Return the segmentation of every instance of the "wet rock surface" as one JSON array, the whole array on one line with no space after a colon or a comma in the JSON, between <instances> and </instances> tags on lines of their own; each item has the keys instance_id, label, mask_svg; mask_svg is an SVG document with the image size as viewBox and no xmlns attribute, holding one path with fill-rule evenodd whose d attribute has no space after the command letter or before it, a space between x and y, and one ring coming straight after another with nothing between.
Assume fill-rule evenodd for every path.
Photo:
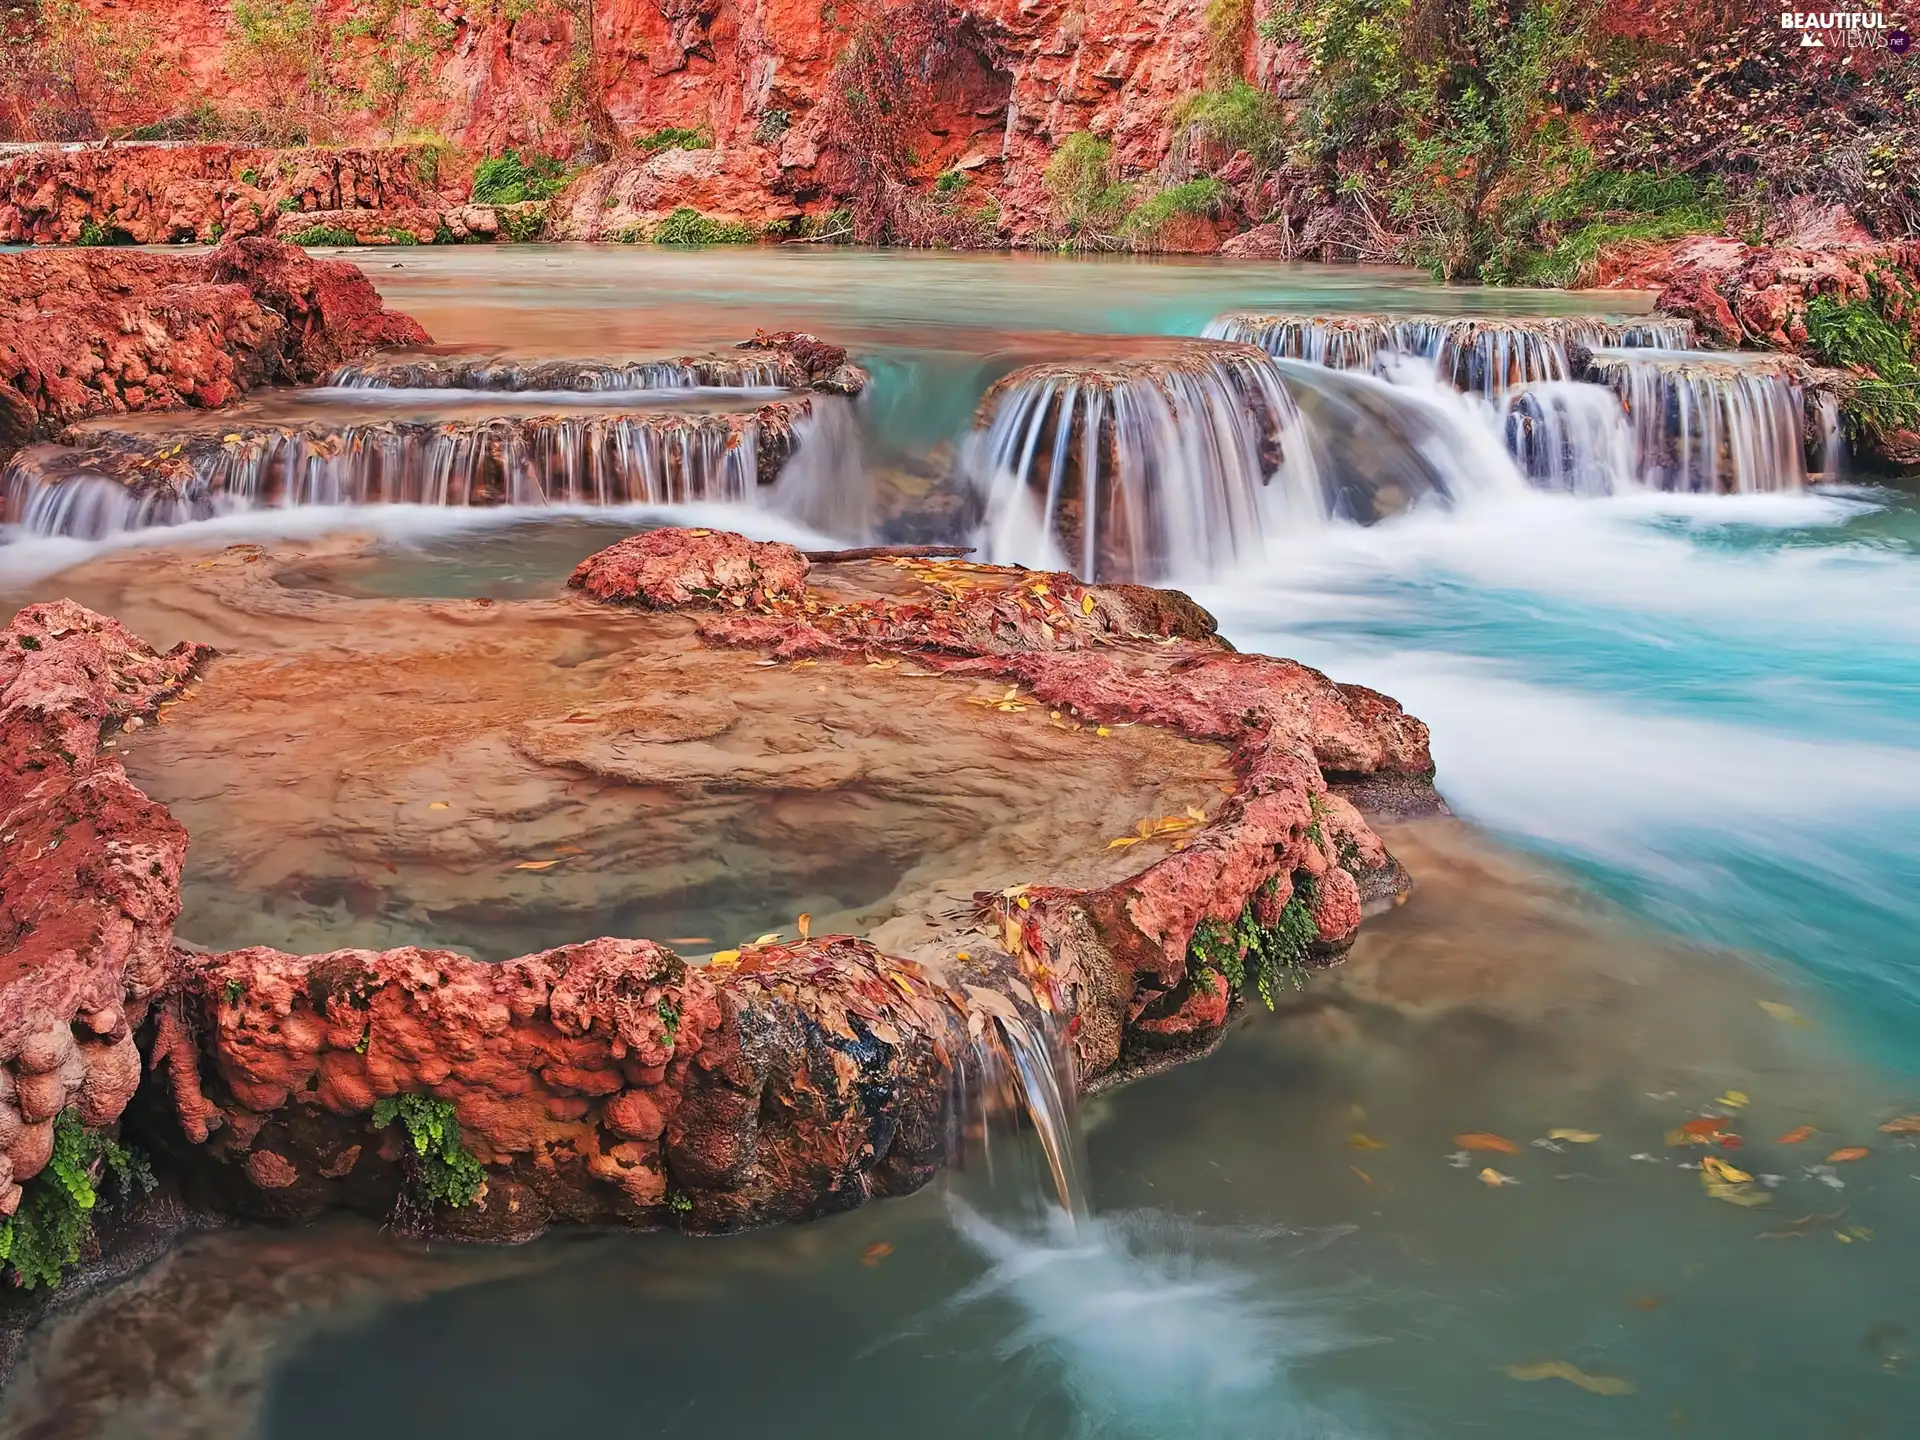
<instances>
[{"instance_id":1,"label":"wet rock surface","mask_svg":"<svg viewBox=\"0 0 1920 1440\"><path fill-rule=\"evenodd\" d=\"M298 249L266 240L236 240L198 257L91 250L0 255L0 289L11 302L0 322L0 456L87 417L154 409L222 406L270 380L312 381L376 346L426 343L427 335L413 321L385 309L372 285L350 264L314 260Z\"/></svg>"},{"instance_id":2,"label":"wet rock surface","mask_svg":"<svg viewBox=\"0 0 1920 1440\"><path fill-rule=\"evenodd\" d=\"M333 1207L393 1214L426 1231L514 1240L559 1220L716 1230L825 1213L920 1186L949 1153L954 1067L995 1013L1067 1020L1083 1080L1211 1044L1237 1001L1189 972L1196 930L1303 901L1322 961L1350 944L1367 896L1384 904L1403 883L1385 849L1322 772L1427 781L1426 730L1385 698L1287 662L1232 654L1184 596L937 558L812 564L791 548L683 529L627 540L580 566L579 586L634 613L579 598L525 603L358 601L280 583L268 552L237 546L158 584L151 557L100 560L73 584L153 632L204 631L225 654L187 647L166 658L116 637L128 684L154 673L175 687L200 663L200 688L133 737L108 737L199 833L223 893L309 892L330 874L333 906L390 924L409 886L429 917L522 880L551 880L577 925L622 873L690 876L713 875L712 833L737 833L741 792L779 797L800 867L895 836L884 895L854 893L799 939L790 924L691 966L669 939L586 937L494 964L431 942L324 952L169 947L184 840L178 822L100 761L164 849L133 949L105 935L24 932L60 984L120 985L146 1050L149 1082L128 1120L197 1203L230 1213L306 1219ZM470 1204L446 1203L382 1102L401 1095L445 1103L477 1178ZM28 609L7 633L10 651L65 666L94 633L126 634L75 605ZM7 990L17 1040L77 1022L43 996L46 981ZM101 703L54 710L77 755L101 755ZM33 846L10 860L10 887L48 884ZM133 1087L101 1085L94 1123L113 1121ZM20 775L54 740L30 727L17 746Z\"/></svg>"}]
</instances>

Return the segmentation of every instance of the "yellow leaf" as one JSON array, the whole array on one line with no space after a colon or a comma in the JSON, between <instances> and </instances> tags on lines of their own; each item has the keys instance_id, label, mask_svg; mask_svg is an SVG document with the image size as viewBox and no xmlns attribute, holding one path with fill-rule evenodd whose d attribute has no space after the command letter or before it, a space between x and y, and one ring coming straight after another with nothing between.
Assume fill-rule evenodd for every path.
<instances>
[{"instance_id":1,"label":"yellow leaf","mask_svg":"<svg viewBox=\"0 0 1920 1440\"><path fill-rule=\"evenodd\" d=\"M1114 839L1109 842L1106 848L1111 849L1125 848L1140 843L1143 837L1135 836L1127 836Z\"/></svg>"},{"instance_id":2,"label":"yellow leaf","mask_svg":"<svg viewBox=\"0 0 1920 1440\"><path fill-rule=\"evenodd\" d=\"M1562 1379L1594 1394L1610 1396L1637 1394L1637 1384L1627 1378L1590 1374L1563 1360L1550 1360L1524 1365L1507 1366L1506 1373L1515 1380L1529 1382L1551 1379Z\"/></svg>"},{"instance_id":3,"label":"yellow leaf","mask_svg":"<svg viewBox=\"0 0 1920 1440\"><path fill-rule=\"evenodd\" d=\"M1348 1143L1349 1148L1360 1150L1383 1150L1388 1147L1382 1142L1361 1132L1356 1132L1349 1137Z\"/></svg>"},{"instance_id":4,"label":"yellow leaf","mask_svg":"<svg viewBox=\"0 0 1920 1440\"><path fill-rule=\"evenodd\" d=\"M430 802L428 809L433 810L445 810L450 809L449 803L442 801Z\"/></svg>"},{"instance_id":5,"label":"yellow leaf","mask_svg":"<svg viewBox=\"0 0 1920 1440\"><path fill-rule=\"evenodd\" d=\"M1085 615L1091 615L1095 607L1095 601L1091 592L1083 595L1081 606L1082 613Z\"/></svg>"},{"instance_id":6,"label":"yellow leaf","mask_svg":"<svg viewBox=\"0 0 1920 1440\"><path fill-rule=\"evenodd\" d=\"M1703 1158L1700 1163L1703 1174L1709 1175L1727 1183L1736 1184L1750 1183L1753 1179L1752 1175L1739 1169L1711 1155Z\"/></svg>"},{"instance_id":7,"label":"yellow leaf","mask_svg":"<svg viewBox=\"0 0 1920 1440\"><path fill-rule=\"evenodd\" d=\"M796 926L799 937L803 941L809 938L811 917L809 913L802 913L797 917Z\"/></svg>"},{"instance_id":8,"label":"yellow leaf","mask_svg":"<svg viewBox=\"0 0 1920 1440\"><path fill-rule=\"evenodd\" d=\"M1565 1128L1552 1128L1547 1133L1547 1139L1582 1144L1593 1143L1602 1137L1597 1133Z\"/></svg>"},{"instance_id":9,"label":"yellow leaf","mask_svg":"<svg viewBox=\"0 0 1920 1440\"><path fill-rule=\"evenodd\" d=\"M559 859L548 859L550 860L520 862L512 868L523 871L544 871L560 863Z\"/></svg>"},{"instance_id":10,"label":"yellow leaf","mask_svg":"<svg viewBox=\"0 0 1920 1440\"><path fill-rule=\"evenodd\" d=\"M1498 1171L1490 1166L1480 1171L1477 1178L1485 1185L1495 1188L1508 1185L1519 1184L1517 1180Z\"/></svg>"},{"instance_id":11,"label":"yellow leaf","mask_svg":"<svg viewBox=\"0 0 1920 1440\"><path fill-rule=\"evenodd\" d=\"M756 945L766 945L778 942L781 932L769 932L758 937L751 944Z\"/></svg>"},{"instance_id":12,"label":"yellow leaf","mask_svg":"<svg viewBox=\"0 0 1920 1440\"><path fill-rule=\"evenodd\" d=\"M1776 1019L1799 1028L1814 1028L1813 1023L1802 1016L1792 1007L1779 1002L1761 1000L1756 1002L1765 1012Z\"/></svg>"},{"instance_id":13,"label":"yellow leaf","mask_svg":"<svg viewBox=\"0 0 1920 1440\"><path fill-rule=\"evenodd\" d=\"M1750 1103L1750 1097L1743 1092L1735 1090L1730 1090L1712 1102L1717 1106L1722 1106L1736 1109L1743 1108Z\"/></svg>"},{"instance_id":14,"label":"yellow leaf","mask_svg":"<svg viewBox=\"0 0 1920 1440\"><path fill-rule=\"evenodd\" d=\"M716 952L710 957L709 968L724 970L729 969L738 964L741 952L737 949L727 949Z\"/></svg>"},{"instance_id":15,"label":"yellow leaf","mask_svg":"<svg viewBox=\"0 0 1920 1440\"><path fill-rule=\"evenodd\" d=\"M1356 1166L1349 1166L1350 1170L1365 1184L1369 1186L1373 1183L1371 1177L1368 1173Z\"/></svg>"},{"instance_id":16,"label":"yellow leaf","mask_svg":"<svg viewBox=\"0 0 1920 1440\"><path fill-rule=\"evenodd\" d=\"M1096 727L1096 735L1100 737L1108 737L1111 733L1110 729L1103 725Z\"/></svg>"},{"instance_id":17,"label":"yellow leaf","mask_svg":"<svg viewBox=\"0 0 1920 1440\"><path fill-rule=\"evenodd\" d=\"M1768 1193L1745 1184L1733 1184L1707 1178L1704 1182L1705 1193L1712 1198L1745 1207L1752 1207L1768 1204L1771 1198Z\"/></svg>"},{"instance_id":18,"label":"yellow leaf","mask_svg":"<svg viewBox=\"0 0 1920 1440\"><path fill-rule=\"evenodd\" d=\"M966 951L957 951L955 959L959 961L966 961L970 959L970 953Z\"/></svg>"}]
</instances>

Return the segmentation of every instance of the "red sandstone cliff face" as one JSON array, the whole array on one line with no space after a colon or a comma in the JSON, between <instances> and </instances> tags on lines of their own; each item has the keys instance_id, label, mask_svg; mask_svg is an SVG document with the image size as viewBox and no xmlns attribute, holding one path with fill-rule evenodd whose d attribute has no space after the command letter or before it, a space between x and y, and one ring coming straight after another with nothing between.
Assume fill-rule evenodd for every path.
<instances>
[{"instance_id":1,"label":"red sandstone cliff face","mask_svg":"<svg viewBox=\"0 0 1920 1440\"><path fill-rule=\"evenodd\" d=\"M10 302L0 317L0 460L15 448L88 416L184 406L217 407L270 380L314 381L344 361L381 345L425 344L430 337L412 320L384 309L377 293L356 266L313 259L297 248L262 239L228 241L208 254L190 257L101 250L0 255L0 291Z\"/></svg>"}]
</instances>

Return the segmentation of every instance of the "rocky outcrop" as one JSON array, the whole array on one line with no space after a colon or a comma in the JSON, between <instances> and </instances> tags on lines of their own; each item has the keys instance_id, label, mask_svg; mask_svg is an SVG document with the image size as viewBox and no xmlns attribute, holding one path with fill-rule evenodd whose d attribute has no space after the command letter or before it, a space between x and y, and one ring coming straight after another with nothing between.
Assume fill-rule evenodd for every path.
<instances>
[{"instance_id":1,"label":"rocky outcrop","mask_svg":"<svg viewBox=\"0 0 1920 1440\"><path fill-rule=\"evenodd\" d=\"M0 244L169 243L274 234L323 222L323 216L345 211L410 212L441 209L439 181L461 178L441 175L439 151L405 146L334 149L284 149L228 144L128 145L17 152L0 156ZM427 225L425 239L432 239L436 226Z\"/></svg>"},{"instance_id":2,"label":"rocky outcrop","mask_svg":"<svg viewBox=\"0 0 1920 1440\"><path fill-rule=\"evenodd\" d=\"M257 238L225 242L209 254L187 257L98 250L0 255L0 290L11 302L0 318L0 456L84 417L187 406L215 408L264 383L279 379L309 381L378 346L423 343L429 338L412 320L383 308L377 293L359 270L341 262L316 261L295 248Z\"/></svg>"},{"instance_id":3,"label":"rocky outcrop","mask_svg":"<svg viewBox=\"0 0 1920 1440\"><path fill-rule=\"evenodd\" d=\"M254 946L211 954L167 945L185 836L101 754L103 728L131 727L205 655L189 646L159 658L112 624L70 605L27 610L4 637L19 674L84 676L84 685L10 684L6 756L18 806L84 802L112 822L7 824L7 896L42 894L85 875L113 922L50 925L39 907L17 917L14 951L42 958L4 991L0 1056L31 1056L25 1075L62 1075L30 1087L36 1116L86 1090L88 1033L120 1048L144 1009L150 1082L138 1106L141 1134L200 1199L247 1213L298 1218L336 1207L403 1214L422 1229L509 1240L561 1219L716 1230L823 1213L922 1184L947 1154L954 1077L984 1025L1064 1021L1085 1084L1206 1048L1247 989L1195 959L1197 938L1305 916L1297 960L1338 956L1370 902L1387 902L1405 883L1381 843L1335 787L1357 777L1424 789L1431 772L1425 728L1384 697L1285 661L1233 654L1198 607L1172 593L943 560L874 560L814 566L792 548L692 529L627 540L581 565L575 584L601 600L651 611L627 620L577 601L629 636L658 635L691 663L715 666L741 647L766 655L763 685L839 662L847 685L989 683L975 727L1043 706L1060 745L1126 725L1230 746L1231 795L1097 852L1111 879L1076 885L1056 876L978 894L972 918L902 917L874 937L761 938L695 968L663 943L597 939L494 964L419 946L299 956ZM698 694L676 701L680 721L642 713L666 653L642 692L622 707L593 702L563 718L514 720L532 754L580 767L636 765L661 784L665 760L620 760L637 744L714 739L738 721L706 722ZM451 1150L413 1140L388 1106L409 1095L459 1126ZM252 552L215 568L275 607L290 605ZM96 1085L88 1119L107 1124L128 1097L124 1064ZM1127 846L1167 840L1177 848L1128 874ZM379 751L390 758L401 715L387 700ZM924 681L890 680L905 660ZM141 888L100 886L103 870ZM33 1169L30 1144L8 1163Z\"/></svg>"}]
</instances>

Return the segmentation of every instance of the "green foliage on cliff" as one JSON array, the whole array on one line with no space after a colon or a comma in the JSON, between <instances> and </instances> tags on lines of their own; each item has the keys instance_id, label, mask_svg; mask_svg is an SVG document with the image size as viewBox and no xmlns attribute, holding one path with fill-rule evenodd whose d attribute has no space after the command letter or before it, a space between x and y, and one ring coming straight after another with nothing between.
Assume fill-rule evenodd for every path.
<instances>
[{"instance_id":1,"label":"green foliage on cliff","mask_svg":"<svg viewBox=\"0 0 1920 1440\"><path fill-rule=\"evenodd\" d=\"M1567 287L1591 283L1601 247L1625 241L1655 241L1722 229L1728 209L1724 188L1716 181L1703 183L1690 176L1647 172L1616 172L1592 169L1590 156L1578 151L1568 161L1575 178L1548 191L1530 206L1515 205L1508 229L1481 268L1480 277L1486 281Z\"/></svg>"},{"instance_id":2,"label":"green foliage on cliff","mask_svg":"<svg viewBox=\"0 0 1920 1440\"><path fill-rule=\"evenodd\" d=\"M743 223L723 221L706 215L691 206L680 206L658 224L650 237L655 244L686 247L753 243L758 237L753 227Z\"/></svg>"},{"instance_id":3,"label":"green foliage on cliff","mask_svg":"<svg viewBox=\"0 0 1920 1440\"><path fill-rule=\"evenodd\" d=\"M1126 213L1132 198L1132 188L1116 181L1110 142L1086 130L1066 136L1049 160L1043 175L1055 221L1069 245L1095 244L1109 238Z\"/></svg>"},{"instance_id":4,"label":"green foliage on cliff","mask_svg":"<svg viewBox=\"0 0 1920 1440\"><path fill-rule=\"evenodd\" d=\"M1909 336L1883 313L1904 297L1891 281L1877 277L1874 306L1858 300L1843 303L1829 296L1816 296L1807 306L1805 320L1810 345L1823 364L1865 373L1845 405L1843 416L1855 439L1920 428L1920 365L1916 365Z\"/></svg>"},{"instance_id":5,"label":"green foliage on cliff","mask_svg":"<svg viewBox=\"0 0 1920 1440\"><path fill-rule=\"evenodd\" d=\"M1180 104L1173 113L1174 124L1191 126L1205 139L1213 142L1229 152L1244 151L1263 169L1281 162L1289 145L1290 129L1279 98L1239 78L1222 86L1193 94Z\"/></svg>"},{"instance_id":6,"label":"green foliage on cliff","mask_svg":"<svg viewBox=\"0 0 1920 1440\"><path fill-rule=\"evenodd\" d=\"M1132 209L1121 225L1121 232L1134 237L1150 237L1175 218L1218 215L1229 197L1227 187L1218 179L1202 177L1163 189Z\"/></svg>"},{"instance_id":7,"label":"green foliage on cliff","mask_svg":"<svg viewBox=\"0 0 1920 1440\"><path fill-rule=\"evenodd\" d=\"M360 243L352 231L334 225L318 224L297 232L287 237L289 243L304 247L329 246L353 246Z\"/></svg>"},{"instance_id":8,"label":"green foliage on cliff","mask_svg":"<svg viewBox=\"0 0 1920 1440\"><path fill-rule=\"evenodd\" d=\"M665 127L637 139L633 144L640 153L650 155L673 149L695 150L712 149L714 142L712 133L704 127L696 128Z\"/></svg>"},{"instance_id":9,"label":"green foliage on cliff","mask_svg":"<svg viewBox=\"0 0 1920 1440\"><path fill-rule=\"evenodd\" d=\"M532 156L523 158L519 152L510 149L497 156L483 160L476 167L470 195L473 204L514 205L525 201L550 199L564 188L567 178L563 162L550 156Z\"/></svg>"},{"instance_id":10,"label":"green foliage on cliff","mask_svg":"<svg viewBox=\"0 0 1920 1440\"><path fill-rule=\"evenodd\" d=\"M1255 917L1257 900L1250 900L1232 924L1208 919L1195 930L1188 952L1187 970L1197 983L1212 992L1216 976L1234 998L1243 994L1250 979L1258 996L1270 1011L1283 983L1297 989L1304 985L1305 963L1319 932L1311 911L1313 888L1311 878L1301 874L1296 881L1295 890L1271 926L1262 926ZM1270 896L1278 882L1270 881L1266 890Z\"/></svg>"},{"instance_id":11,"label":"green foliage on cliff","mask_svg":"<svg viewBox=\"0 0 1920 1440\"><path fill-rule=\"evenodd\" d=\"M485 1172L479 1161L464 1147L453 1103L442 1099L408 1094L379 1100L372 1111L373 1124L382 1130L397 1120L404 1125L414 1154L410 1177L416 1199L426 1205L443 1204L459 1209L473 1203L485 1181Z\"/></svg>"},{"instance_id":12,"label":"green foliage on cliff","mask_svg":"<svg viewBox=\"0 0 1920 1440\"><path fill-rule=\"evenodd\" d=\"M58 1287L66 1268L80 1260L104 1182L123 1200L152 1188L154 1180L143 1156L108 1136L85 1129L71 1110L55 1120L53 1154L45 1169L24 1184L22 1198L15 1215L0 1223L0 1261L4 1261L9 1279L25 1288Z\"/></svg>"}]
</instances>

